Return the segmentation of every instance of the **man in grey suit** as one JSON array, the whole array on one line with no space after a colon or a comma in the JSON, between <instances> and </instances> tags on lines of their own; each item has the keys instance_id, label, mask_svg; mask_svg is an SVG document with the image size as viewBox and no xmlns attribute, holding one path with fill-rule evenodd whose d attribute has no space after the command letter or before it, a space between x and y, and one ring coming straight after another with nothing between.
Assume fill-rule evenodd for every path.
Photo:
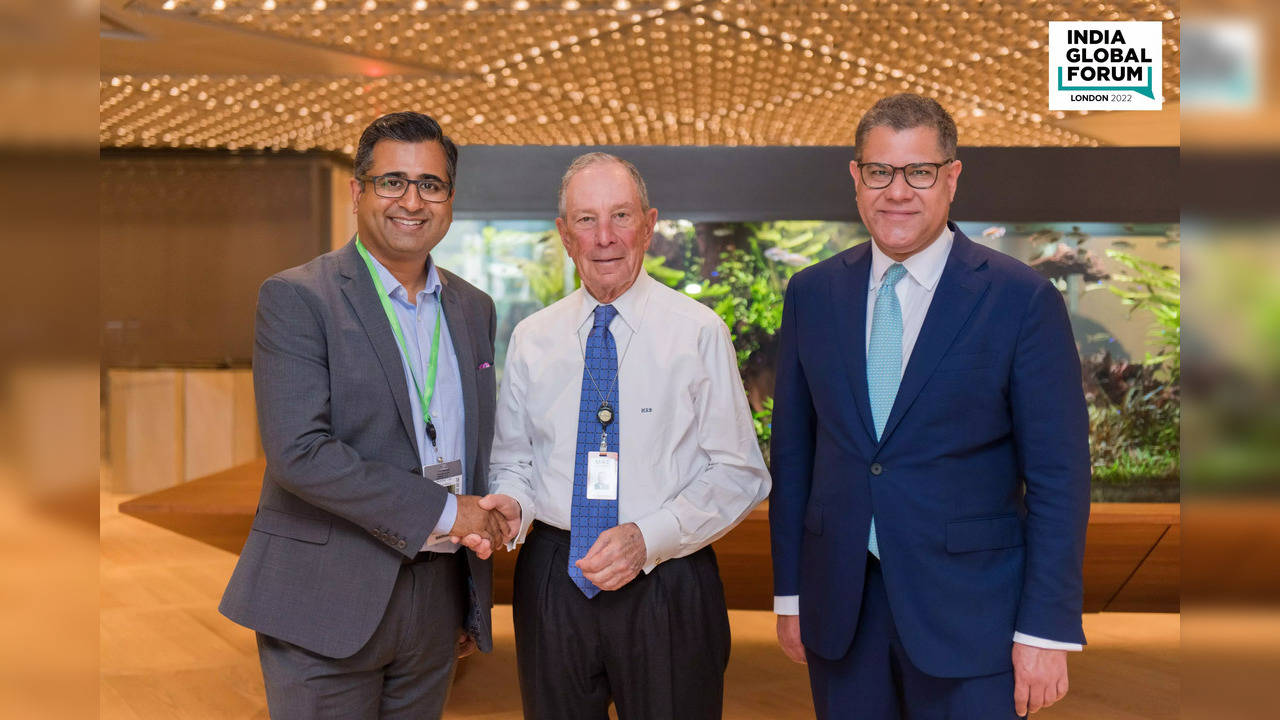
<instances>
[{"instance_id":1,"label":"man in grey suit","mask_svg":"<svg viewBox=\"0 0 1280 720\"><path fill-rule=\"evenodd\" d=\"M431 117L403 111L375 119L360 137L351 189L359 234L346 246L269 278L259 290L253 370L260 426L267 465L257 516L219 609L227 618L256 630L270 713L273 718L421 718L441 715L457 657L476 649L491 650L491 546L503 536L502 518L477 506L485 492L496 395L493 365L495 309L489 296L431 262L430 252L450 227L457 149ZM461 548L448 538L475 534L479 553Z\"/></svg>"}]
</instances>

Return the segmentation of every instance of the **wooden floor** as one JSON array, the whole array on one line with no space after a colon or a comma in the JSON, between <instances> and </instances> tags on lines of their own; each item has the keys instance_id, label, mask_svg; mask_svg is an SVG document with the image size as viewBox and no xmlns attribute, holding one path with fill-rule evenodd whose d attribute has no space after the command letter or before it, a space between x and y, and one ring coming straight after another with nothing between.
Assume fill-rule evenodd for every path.
<instances>
[{"instance_id":1,"label":"wooden floor","mask_svg":"<svg viewBox=\"0 0 1280 720\"><path fill-rule=\"evenodd\" d=\"M267 717L253 634L220 616L215 607L236 559L235 555L116 511L124 496L105 494L101 497L100 618L100 717L107 719L208 719L247 720ZM1072 659L1071 693L1065 701L1036 717L1064 720L1171 720L1178 716L1179 615L1163 613L1103 613L1084 616L1090 647ZM726 679L726 718L813 718L805 670L787 661L775 647L772 613L732 610L733 652ZM520 717L509 606L495 607L495 653L468 659L462 666L445 715L451 720L514 720Z\"/></svg>"}]
</instances>

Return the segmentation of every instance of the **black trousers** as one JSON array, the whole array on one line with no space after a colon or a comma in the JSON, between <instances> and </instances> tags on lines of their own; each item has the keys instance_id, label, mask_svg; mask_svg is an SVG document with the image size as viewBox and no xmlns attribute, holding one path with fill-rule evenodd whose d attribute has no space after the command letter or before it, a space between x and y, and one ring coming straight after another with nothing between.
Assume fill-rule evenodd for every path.
<instances>
[{"instance_id":1,"label":"black trousers","mask_svg":"<svg viewBox=\"0 0 1280 720\"><path fill-rule=\"evenodd\" d=\"M722 717L723 677L730 651L730 633L722 583L713 551L708 547L688 556L663 562L647 575L642 573L622 588L588 599L568 577L569 532L536 522L517 559L514 584L514 626L523 709L526 720L601 720L608 717L608 707L612 699L620 720L698 720Z\"/></svg>"}]
</instances>

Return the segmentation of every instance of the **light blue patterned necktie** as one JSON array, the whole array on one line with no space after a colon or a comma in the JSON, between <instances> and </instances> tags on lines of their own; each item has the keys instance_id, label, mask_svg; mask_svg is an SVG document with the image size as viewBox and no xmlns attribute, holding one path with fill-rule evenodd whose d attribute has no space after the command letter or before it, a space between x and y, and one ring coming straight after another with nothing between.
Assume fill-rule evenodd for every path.
<instances>
[{"instance_id":1,"label":"light blue patterned necktie","mask_svg":"<svg viewBox=\"0 0 1280 720\"><path fill-rule=\"evenodd\" d=\"M587 461L589 454L600 450L601 426L597 415L602 402L608 401L614 419L605 427L606 443L609 452L618 453L620 416L616 381L618 369L616 343L608 328L617 311L612 305L599 305L594 312L594 323L587 340L581 388L573 489L568 567L570 577L589 599L598 594L600 589L584 577L575 562L585 556L602 532L617 525L618 509L617 500L592 500L587 498Z\"/></svg>"},{"instance_id":2,"label":"light blue patterned necktie","mask_svg":"<svg viewBox=\"0 0 1280 720\"><path fill-rule=\"evenodd\" d=\"M878 291L873 312L871 332L867 355L867 377L870 402L877 442L881 437L896 397L902 374L902 347L903 323L901 306L895 289L896 283L906 275L906 268L900 263L895 263L887 269ZM880 557L874 519L872 518L867 549L876 557Z\"/></svg>"}]
</instances>

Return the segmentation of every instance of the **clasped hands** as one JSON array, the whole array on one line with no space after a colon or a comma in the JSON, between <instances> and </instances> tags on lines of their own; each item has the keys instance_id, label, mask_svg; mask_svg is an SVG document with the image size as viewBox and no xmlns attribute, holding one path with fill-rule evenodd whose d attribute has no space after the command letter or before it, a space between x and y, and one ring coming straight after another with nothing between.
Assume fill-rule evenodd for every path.
<instances>
[{"instance_id":1,"label":"clasped hands","mask_svg":"<svg viewBox=\"0 0 1280 720\"><path fill-rule=\"evenodd\" d=\"M480 559L487 559L498 546L506 543L518 535L521 525L521 509L519 503L508 495L495 494L482 497L472 496L458 496L458 517L450 533L450 539L472 549ZM611 591L623 587L638 575L643 568L647 555L647 547L642 533L636 523L625 523L602 532L584 557L575 563L585 577L602 590Z\"/></svg>"},{"instance_id":2,"label":"clasped hands","mask_svg":"<svg viewBox=\"0 0 1280 720\"><path fill-rule=\"evenodd\" d=\"M450 540L470 548L482 559L487 559L498 546L510 541L518 534L520 528L521 512L519 504L508 495L488 495L483 497L472 495L458 495L457 500L457 514L453 527L449 530Z\"/></svg>"}]
</instances>

